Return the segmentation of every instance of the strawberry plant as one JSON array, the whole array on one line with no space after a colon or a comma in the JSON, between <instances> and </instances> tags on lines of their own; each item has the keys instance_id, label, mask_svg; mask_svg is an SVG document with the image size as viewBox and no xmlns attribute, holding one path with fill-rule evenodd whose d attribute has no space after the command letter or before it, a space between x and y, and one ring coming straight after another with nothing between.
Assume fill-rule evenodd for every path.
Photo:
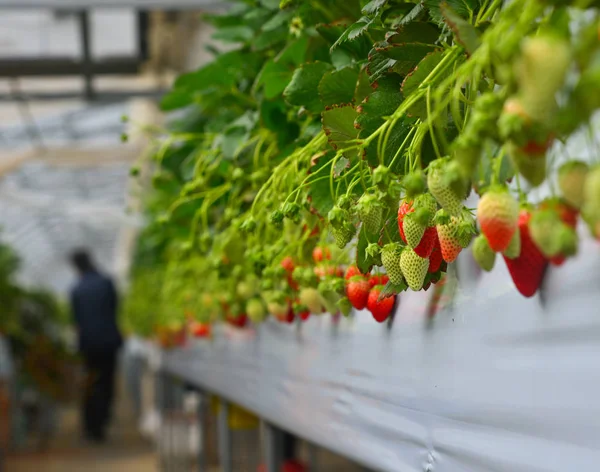
<instances>
[{"instance_id":1,"label":"strawberry plant","mask_svg":"<svg viewBox=\"0 0 600 472\"><path fill-rule=\"evenodd\" d=\"M155 172L146 210L150 222L140 243L131 299L150 290L136 287L145 278L153 280L151 315L137 321L151 331L168 325L174 331L191 319L203 323L226 319L236 327L249 317L255 324L271 315L284 321L311 312L346 313L350 304L363 309L369 301L364 275L386 268L391 280L371 298L371 307L406 289L421 290L440 280L447 267L473 239L477 224L483 236L475 238L478 263L491 271L497 251L502 253L518 288L526 297L535 293L550 257L570 257L576 250L576 232L564 222L552 241L546 241L543 228L563 217L548 209L545 217L531 216L539 203L530 199L527 189L558 179L558 191L581 215L595 237L600 235L598 204L598 167L577 161L558 170L551 149L591 124L592 115L600 106L599 15L597 2L450 0L445 1L335 0L299 1L239 0L226 15L206 17L216 27L216 38L234 45L200 69L181 75L160 104L165 112L180 110L180 118L160 133L151 154ZM482 199L477 209L466 208L465 201L475 191ZM519 215L519 204L527 208L527 223ZM353 268L344 281L344 269L351 263Z\"/></svg>"}]
</instances>

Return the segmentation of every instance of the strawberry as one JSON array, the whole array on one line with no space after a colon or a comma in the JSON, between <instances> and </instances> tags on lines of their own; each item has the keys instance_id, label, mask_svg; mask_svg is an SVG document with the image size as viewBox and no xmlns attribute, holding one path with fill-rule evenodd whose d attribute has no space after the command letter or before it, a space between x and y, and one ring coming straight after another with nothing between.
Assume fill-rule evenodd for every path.
<instances>
[{"instance_id":1,"label":"strawberry","mask_svg":"<svg viewBox=\"0 0 600 472\"><path fill-rule=\"evenodd\" d=\"M405 216L403 223L403 231L405 236L406 242L410 248L414 248L418 246L423 236L427 226L421 224L415 216L414 211Z\"/></svg>"},{"instance_id":2,"label":"strawberry","mask_svg":"<svg viewBox=\"0 0 600 472\"><path fill-rule=\"evenodd\" d=\"M305 310L300 311L299 310L298 315L302 321L306 321L310 316L310 314L311 314L309 310L305 309Z\"/></svg>"},{"instance_id":3,"label":"strawberry","mask_svg":"<svg viewBox=\"0 0 600 472\"><path fill-rule=\"evenodd\" d=\"M347 268L344 277L348 281L351 277L359 275L363 275L360 271L356 265L352 265Z\"/></svg>"},{"instance_id":4,"label":"strawberry","mask_svg":"<svg viewBox=\"0 0 600 472\"><path fill-rule=\"evenodd\" d=\"M488 242L484 235L480 235L474 240L473 247L473 256L475 260L483 270L488 272L492 270L494 266L495 262L496 254L490 247Z\"/></svg>"},{"instance_id":5,"label":"strawberry","mask_svg":"<svg viewBox=\"0 0 600 472\"><path fill-rule=\"evenodd\" d=\"M560 254L562 245L560 236L561 232L561 227L563 224L558 214L550 209L538 210L533 213L528 224L529 231L531 238L541 252L548 258L550 258Z\"/></svg>"},{"instance_id":6,"label":"strawberry","mask_svg":"<svg viewBox=\"0 0 600 472\"><path fill-rule=\"evenodd\" d=\"M350 302L355 309L360 310L364 309L367 305L370 288L371 288L368 281L365 277L358 275L359 276L354 276L349 279L346 285L346 294Z\"/></svg>"},{"instance_id":7,"label":"strawberry","mask_svg":"<svg viewBox=\"0 0 600 472\"><path fill-rule=\"evenodd\" d=\"M455 178L452 173L447 172L447 168L451 162L448 157L434 160L429 166L427 183L429 187L430 192L442 208L446 210L449 214L457 216L461 213L463 207L461 195L456 191L457 187L462 187L460 180Z\"/></svg>"},{"instance_id":8,"label":"strawberry","mask_svg":"<svg viewBox=\"0 0 600 472\"><path fill-rule=\"evenodd\" d=\"M399 207L398 214L398 219L399 233L404 243L408 243L407 242L404 230L403 223L405 216L413 211L412 205L412 201L408 200L402 200Z\"/></svg>"},{"instance_id":9,"label":"strawberry","mask_svg":"<svg viewBox=\"0 0 600 472\"><path fill-rule=\"evenodd\" d=\"M332 227L332 233L334 237L335 242L338 248L343 249L353 238L356 233L356 228L351 222L345 222L342 226L336 227Z\"/></svg>"},{"instance_id":10,"label":"strawberry","mask_svg":"<svg viewBox=\"0 0 600 472\"><path fill-rule=\"evenodd\" d=\"M246 307L246 312L248 316L253 323L259 323L264 320L266 314L263 303L258 298L254 298L247 301Z\"/></svg>"},{"instance_id":11,"label":"strawberry","mask_svg":"<svg viewBox=\"0 0 600 472\"><path fill-rule=\"evenodd\" d=\"M454 261L462 250L462 246L458 237L459 231L459 227L461 220L455 216L451 216L446 224L439 224L436 226L443 260L449 263Z\"/></svg>"},{"instance_id":12,"label":"strawberry","mask_svg":"<svg viewBox=\"0 0 600 472\"><path fill-rule=\"evenodd\" d=\"M505 189L490 189L481 199L477 208L477 217L479 221L482 233L485 235L491 249L496 252L501 252L507 248L513 235L517 228L517 224L519 215L519 208L518 203Z\"/></svg>"},{"instance_id":13,"label":"strawberry","mask_svg":"<svg viewBox=\"0 0 600 472\"><path fill-rule=\"evenodd\" d=\"M509 143L508 152L514 165L520 174L534 187L538 186L546 179L546 152L552 141L542 144L538 144L533 141L529 141L525 146L520 148L513 143Z\"/></svg>"},{"instance_id":14,"label":"strawberry","mask_svg":"<svg viewBox=\"0 0 600 472\"><path fill-rule=\"evenodd\" d=\"M243 314L239 314L241 315L230 315L226 317L226 320L233 326L240 328L242 328L246 326L248 319L247 315Z\"/></svg>"},{"instance_id":15,"label":"strawberry","mask_svg":"<svg viewBox=\"0 0 600 472\"><path fill-rule=\"evenodd\" d=\"M389 276L385 274L374 274L370 276L368 281L371 288L377 285L385 285L387 284L389 280Z\"/></svg>"},{"instance_id":16,"label":"strawberry","mask_svg":"<svg viewBox=\"0 0 600 472\"><path fill-rule=\"evenodd\" d=\"M326 259L329 260L331 259L331 252L329 248L325 246L318 246L313 249L312 256L315 263L317 263L321 262Z\"/></svg>"},{"instance_id":17,"label":"strawberry","mask_svg":"<svg viewBox=\"0 0 600 472\"><path fill-rule=\"evenodd\" d=\"M428 258L431 254L438 238L437 232L435 226L431 226L426 229L419 245L413 249L415 253L424 258Z\"/></svg>"},{"instance_id":18,"label":"strawberry","mask_svg":"<svg viewBox=\"0 0 600 472\"><path fill-rule=\"evenodd\" d=\"M519 256L521 249L521 243L520 230L517 228L507 248L503 251L503 255L509 259L513 259Z\"/></svg>"},{"instance_id":19,"label":"strawberry","mask_svg":"<svg viewBox=\"0 0 600 472\"><path fill-rule=\"evenodd\" d=\"M284 318L288 312L288 308L287 304L276 301L269 301L267 304L268 312L275 317L279 319Z\"/></svg>"},{"instance_id":20,"label":"strawberry","mask_svg":"<svg viewBox=\"0 0 600 472\"><path fill-rule=\"evenodd\" d=\"M211 332L211 328L210 324L198 322L191 322L190 328L191 334L195 337L199 338L210 337Z\"/></svg>"},{"instance_id":21,"label":"strawberry","mask_svg":"<svg viewBox=\"0 0 600 472\"><path fill-rule=\"evenodd\" d=\"M400 262L402 273L408 285L413 291L417 291L421 289L429 268L429 259L420 257L413 249L405 248L402 252Z\"/></svg>"},{"instance_id":22,"label":"strawberry","mask_svg":"<svg viewBox=\"0 0 600 472\"><path fill-rule=\"evenodd\" d=\"M286 272L291 273L294 271L295 265L292 257L290 256L286 256L281 262L281 266Z\"/></svg>"},{"instance_id":23,"label":"strawberry","mask_svg":"<svg viewBox=\"0 0 600 472\"><path fill-rule=\"evenodd\" d=\"M434 247L430 256L429 257L429 262L428 273L434 273L438 272L440 268L443 261L443 257L442 255L441 248L436 229L436 235Z\"/></svg>"},{"instance_id":24,"label":"strawberry","mask_svg":"<svg viewBox=\"0 0 600 472\"><path fill-rule=\"evenodd\" d=\"M391 282L395 285L401 285L404 281L400 267L400 245L396 243L391 243L384 246L381 253L382 262Z\"/></svg>"},{"instance_id":25,"label":"strawberry","mask_svg":"<svg viewBox=\"0 0 600 472\"><path fill-rule=\"evenodd\" d=\"M396 295L379 300L379 297L383 288L383 285L377 285L371 289L368 295L367 307L376 321L381 323L387 319L391 313L394 307L396 299Z\"/></svg>"},{"instance_id":26,"label":"strawberry","mask_svg":"<svg viewBox=\"0 0 600 472\"><path fill-rule=\"evenodd\" d=\"M383 208L379 199L373 194L365 194L357 201L357 211L360 219L369 233L378 233L381 229Z\"/></svg>"},{"instance_id":27,"label":"strawberry","mask_svg":"<svg viewBox=\"0 0 600 472\"><path fill-rule=\"evenodd\" d=\"M319 314L323 312L323 305L320 293L317 289L308 287L310 288L304 288L300 291L299 296L300 303L308 308L310 312L315 314Z\"/></svg>"},{"instance_id":28,"label":"strawberry","mask_svg":"<svg viewBox=\"0 0 600 472\"><path fill-rule=\"evenodd\" d=\"M435 200L429 193L420 195L413 201L411 209L405 216L403 220L403 231L408 245L413 249L419 245L427 228L432 226L434 217L437 210L437 204Z\"/></svg>"},{"instance_id":29,"label":"strawberry","mask_svg":"<svg viewBox=\"0 0 600 472\"><path fill-rule=\"evenodd\" d=\"M524 297L531 297L536 293L540 286L548 263L531 238L528 226L531 215L529 211L525 210L521 210L518 221L519 232L521 241L521 251L518 257L511 259L504 256L504 259L510 274L517 289Z\"/></svg>"},{"instance_id":30,"label":"strawberry","mask_svg":"<svg viewBox=\"0 0 600 472\"><path fill-rule=\"evenodd\" d=\"M589 169L588 165L584 162L580 161L569 161L561 166L558 171L558 185L565 200L576 209L581 208L584 202L584 190L585 182Z\"/></svg>"},{"instance_id":31,"label":"strawberry","mask_svg":"<svg viewBox=\"0 0 600 472\"><path fill-rule=\"evenodd\" d=\"M582 208L582 214L583 218L589 227L593 236L600 239L600 165L595 165L589 172L585 182L583 196L584 202Z\"/></svg>"},{"instance_id":32,"label":"strawberry","mask_svg":"<svg viewBox=\"0 0 600 472\"><path fill-rule=\"evenodd\" d=\"M548 120L555 112L557 107L555 97L557 91L561 88L571 62L572 53L569 43L556 35L540 34L533 36L528 36L522 41L521 56L516 64L516 77L523 102L523 106L527 113L535 119L541 121Z\"/></svg>"}]
</instances>

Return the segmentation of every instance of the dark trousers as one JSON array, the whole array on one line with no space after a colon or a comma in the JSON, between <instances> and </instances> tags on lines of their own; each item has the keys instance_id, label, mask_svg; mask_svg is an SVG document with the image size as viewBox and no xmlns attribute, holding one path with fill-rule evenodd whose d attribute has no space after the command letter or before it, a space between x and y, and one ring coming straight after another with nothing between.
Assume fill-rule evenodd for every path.
<instances>
[{"instance_id":1,"label":"dark trousers","mask_svg":"<svg viewBox=\"0 0 600 472\"><path fill-rule=\"evenodd\" d=\"M283 459L287 461L288 460L297 460L296 453L296 446L297 440L295 436L286 432L282 432L282 437Z\"/></svg>"},{"instance_id":2,"label":"dark trousers","mask_svg":"<svg viewBox=\"0 0 600 472\"><path fill-rule=\"evenodd\" d=\"M106 352L88 352L84 353L86 369L86 380L83 403L83 424L86 435L94 439L103 439L110 418L112 405L114 394L115 372L116 368L116 351L110 351Z\"/></svg>"}]
</instances>

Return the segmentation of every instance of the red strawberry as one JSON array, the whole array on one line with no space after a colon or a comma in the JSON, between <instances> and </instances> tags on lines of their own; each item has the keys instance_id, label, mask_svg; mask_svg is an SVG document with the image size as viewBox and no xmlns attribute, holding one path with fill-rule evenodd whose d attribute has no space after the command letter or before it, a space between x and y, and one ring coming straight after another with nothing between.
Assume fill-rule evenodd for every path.
<instances>
[{"instance_id":1,"label":"red strawberry","mask_svg":"<svg viewBox=\"0 0 600 472\"><path fill-rule=\"evenodd\" d=\"M367 305L370 287L368 280L362 276L354 276L348 280L346 287L346 294L350 302L355 309L360 310L364 309Z\"/></svg>"},{"instance_id":2,"label":"red strawberry","mask_svg":"<svg viewBox=\"0 0 600 472\"><path fill-rule=\"evenodd\" d=\"M292 257L290 256L286 256L281 262L281 267L283 267L284 268L286 272L291 273L294 271L295 265Z\"/></svg>"},{"instance_id":3,"label":"red strawberry","mask_svg":"<svg viewBox=\"0 0 600 472\"><path fill-rule=\"evenodd\" d=\"M389 280L389 276L385 274L374 274L369 278L369 282L370 288L372 288L377 285L385 285L387 284Z\"/></svg>"},{"instance_id":4,"label":"red strawberry","mask_svg":"<svg viewBox=\"0 0 600 472\"><path fill-rule=\"evenodd\" d=\"M308 310L303 310L298 313L298 315L302 321L306 321L310 316L310 311Z\"/></svg>"},{"instance_id":5,"label":"red strawberry","mask_svg":"<svg viewBox=\"0 0 600 472\"><path fill-rule=\"evenodd\" d=\"M210 337L211 331L211 327L209 324L198 322L192 322L190 326L190 330L193 336L200 338L206 337Z\"/></svg>"},{"instance_id":6,"label":"red strawberry","mask_svg":"<svg viewBox=\"0 0 600 472\"><path fill-rule=\"evenodd\" d=\"M530 237L528 225L531 215L529 211L525 210L521 210L518 220L518 226L520 231L521 245L521 252L519 256L513 259L503 256L514 283L518 291L525 297L531 297L536 293L542 282L547 265L547 261Z\"/></svg>"},{"instance_id":7,"label":"red strawberry","mask_svg":"<svg viewBox=\"0 0 600 472\"><path fill-rule=\"evenodd\" d=\"M502 189L498 190L492 189L483 196L478 204L477 215L482 232L485 236L491 249L496 252L504 251L507 248L516 229L519 216L519 209L518 202L506 191Z\"/></svg>"},{"instance_id":8,"label":"red strawberry","mask_svg":"<svg viewBox=\"0 0 600 472\"><path fill-rule=\"evenodd\" d=\"M458 235L458 228L461 221L456 217L451 215L449 222L446 224L437 224L437 232L443 260L449 263L454 261L462 250L462 246L460 243L460 239Z\"/></svg>"},{"instance_id":9,"label":"red strawberry","mask_svg":"<svg viewBox=\"0 0 600 472\"><path fill-rule=\"evenodd\" d=\"M413 211L412 206L412 201L403 200L399 206L398 215L398 219L399 233L405 244L407 242L403 226L403 221L405 216L409 213Z\"/></svg>"},{"instance_id":10,"label":"red strawberry","mask_svg":"<svg viewBox=\"0 0 600 472\"><path fill-rule=\"evenodd\" d=\"M424 233L418 245L412 250L423 258L428 258L432 252L437 236L436 228L432 226L425 229ZM399 233L405 244L407 241L404 229L404 217L408 214L414 211L411 201L403 200L398 211L398 219Z\"/></svg>"},{"instance_id":11,"label":"red strawberry","mask_svg":"<svg viewBox=\"0 0 600 472\"><path fill-rule=\"evenodd\" d=\"M437 230L436 233L436 237L433 250L429 258L429 264L428 273L434 273L439 270L442 263L443 259L441 248L439 240L437 236Z\"/></svg>"},{"instance_id":12,"label":"red strawberry","mask_svg":"<svg viewBox=\"0 0 600 472\"><path fill-rule=\"evenodd\" d=\"M363 275L360 271L356 265L352 265L347 268L344 276L346 280L348 280L352 277L359 275Z\"/></svg>"},{"instance_id":13,"label":"red strawberry","mask_svg":"<svg viewBox=\"0 0 600 472\"><path fill-rule=\"evenodd\" d=\"M387 319L393 310L396 298L396 295L378 301L381 292L384 287L380 285L377 285L370 290L368 297L367 307L376 321L381 323Z\"/></svg>"},{"instance_id":14,"label":"red strawberry","mask_svg":"<svg viewBox=\"0 0 600 472\"><path fill-rule=\"evenodd\" d=\"M248 318L245 314L241 314L236 316L232 315L227 316L227 321L232 325L236 327L242 328L246 326L248 319Z\"/></svg>"},{"instance_id":15,"label":"red strawberry","mask_svg":"<svg viewBox=\"0 0 600 472\"><path fill-rule=\"evenodd\" d=\"M314 248L312 255L314 261L318 263L318 262L322 262L325 259L331 259L331 253L329 247L324 247L318 246Z\"/></svg>"}]
</instances>

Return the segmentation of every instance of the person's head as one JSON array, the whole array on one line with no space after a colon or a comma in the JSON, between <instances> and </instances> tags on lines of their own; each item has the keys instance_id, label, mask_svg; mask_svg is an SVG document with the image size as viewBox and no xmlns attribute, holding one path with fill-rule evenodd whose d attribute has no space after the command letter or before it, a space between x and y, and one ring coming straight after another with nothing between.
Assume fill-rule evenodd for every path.
<instances>
[{"instance_id":1,"label":"person's head","mask_svg":"<svg viewBox=\"0 0 600 472\"><path fill-rule=\"evenodd\" d=\"M84 274L91 271L94 271L95 269L92 259L89 253L85 249L81 249L73 252L70 259L73 266L79 274Z\"/></svg>"}]
</instances>

